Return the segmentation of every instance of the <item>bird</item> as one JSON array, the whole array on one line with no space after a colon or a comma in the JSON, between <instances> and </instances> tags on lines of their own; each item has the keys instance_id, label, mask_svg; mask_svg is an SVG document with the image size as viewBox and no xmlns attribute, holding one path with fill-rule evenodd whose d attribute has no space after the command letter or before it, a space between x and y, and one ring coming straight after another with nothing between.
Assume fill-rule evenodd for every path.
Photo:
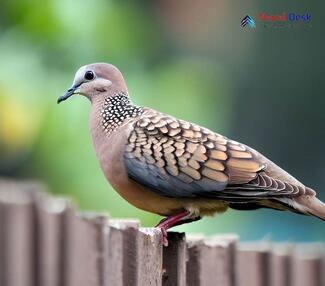
<instances>
[{"instance_id":1,"label":"bird","mask_svg":"<svg viewBox=\"0 0 325 286\"><path fill-rule=\"evenodd\" d=\"M175 226L199 220L203 217L225 212L229 208L240 210L253 210L261 208L269 208L283 211L288 210L299 214L310 215L325 220L325 204L318 199L314 190L305 185L257 151L250 147L194 123L179 119L147 107L134 104L129 95L126 83L121 72L114 65L106 63L93 63L79 68L76 73L72 85L63 96L58 97L57 104L76 94L83 95L91 101L90 128L93 143L100 166L109 183L126 201L138 208L165 217L155 226L161 230L164 245L168 246L168 237L167 230Z\"/></svg>"}]
</instances>

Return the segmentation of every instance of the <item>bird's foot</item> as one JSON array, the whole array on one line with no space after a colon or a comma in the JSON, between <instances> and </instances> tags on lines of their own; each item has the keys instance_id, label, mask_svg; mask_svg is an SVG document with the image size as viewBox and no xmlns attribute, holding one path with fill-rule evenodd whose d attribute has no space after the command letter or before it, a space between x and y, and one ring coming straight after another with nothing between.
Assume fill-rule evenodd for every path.
<instances>
[{"instance_id":1,"label":"bird's foot","mask_svg":"<svg viewBox=\"0 0 325 286\"><path fill-rule=\"evenodd\" d=\"M168 237L167 230L163 227L159 227L160 230L162 234L162 242L163 246L168 247Z\"/></svg>"},{"instance_id":2,"label":"bird's foot","mask_svg":"<svg viewBox=\"0 0 325 286\"><path fill-rule=\"evenodd\" d=\"M193 213L189 211L185 211L176 215L167 217L161 220L155 227L160 229L162 233L162 241L164 246L167 247L168 245L168 237L167 230L175 226L194 221L198 220L202 217L197 216Z\"/></svg>"}]
</instances>

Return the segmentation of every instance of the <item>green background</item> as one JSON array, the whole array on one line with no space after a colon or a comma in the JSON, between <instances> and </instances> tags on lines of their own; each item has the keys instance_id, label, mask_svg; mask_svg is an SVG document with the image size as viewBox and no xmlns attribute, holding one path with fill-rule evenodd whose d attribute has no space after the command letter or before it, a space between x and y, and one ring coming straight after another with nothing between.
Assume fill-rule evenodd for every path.
<instances>
[{"instance_id":1,"label":"green background","mask_svg":"<svg viewBox=\"0 0 325 286\"><path fill-rule=\"evenodd\" d=\"M82 65L93 62L110 62L120 68L124 75L133 101L202 125L255 148L277 163L319 193L319 197L325 200L325 160L324 149L325 129L324 33L325 19L323 15L324 5L321 1L273 1L266 4L259 1L189 1L185 0L137 1L113 1L103 0L83 1L45 0L41 1L1 0L0 16L0 176L43 180L54 194L69 196L84 210L104 211L115 217L138 217L144 226L153 226L160 217L136 209L118 196L107 183L96 160L88 129L89 102L77 96L58 107L56 100L71 84L76 70ZM225 214L176 228L190 232L211 234L228 232L237 233L245 240L267 238L286 241L325 240L325 223L315 218L268 210L247 212L230 211ZM266 27L257 19L260 12L274 13L291 12L312 14L312 21L283 27ZM248 14L256 20L256 29L242 28L239 21Z\"/></svg>"}]
</instances>

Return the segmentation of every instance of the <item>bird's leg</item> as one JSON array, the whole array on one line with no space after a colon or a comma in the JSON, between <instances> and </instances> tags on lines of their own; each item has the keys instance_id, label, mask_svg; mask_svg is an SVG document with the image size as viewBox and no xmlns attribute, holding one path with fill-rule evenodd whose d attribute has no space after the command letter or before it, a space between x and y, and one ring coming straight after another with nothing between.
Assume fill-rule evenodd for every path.
<instances>
[{"instance_id":1,"label":"bird's leg","mask_svg":"<svg viewBox=\"0 0 325 286\"><path fill-rule=\"evenodd\" d=\"M161 221L155 226L161 230L163 237L163 245L168 247L167 230L175 226L177 226L186 223L192 222L200 219L202 218L189 211L185 211L176 215L167 217L161 220Z\"/></svg>"}]
</instances>

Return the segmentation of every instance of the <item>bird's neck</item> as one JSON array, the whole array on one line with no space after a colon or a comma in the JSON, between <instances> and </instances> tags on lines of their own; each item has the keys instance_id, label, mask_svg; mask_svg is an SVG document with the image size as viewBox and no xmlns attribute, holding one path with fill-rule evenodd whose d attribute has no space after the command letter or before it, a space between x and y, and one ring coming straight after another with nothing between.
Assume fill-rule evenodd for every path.
<instances>
[{"instance_id":1,"label":"bird's neck","mask_svg":"<svg viewBox=\"0 0 325 286\"><path fill-rule=\"evenodd\" d=\"M127 94L123 92L120 92L115 94L106 96L98 105L96 109L97 109L97 116L100 116L97 120L98 127L105 133L109 135L111 132L115 130L125 122L131 118L139 117L144 111L142 107L134 105L131 101Z\"/></svg>"}]
</instances>

